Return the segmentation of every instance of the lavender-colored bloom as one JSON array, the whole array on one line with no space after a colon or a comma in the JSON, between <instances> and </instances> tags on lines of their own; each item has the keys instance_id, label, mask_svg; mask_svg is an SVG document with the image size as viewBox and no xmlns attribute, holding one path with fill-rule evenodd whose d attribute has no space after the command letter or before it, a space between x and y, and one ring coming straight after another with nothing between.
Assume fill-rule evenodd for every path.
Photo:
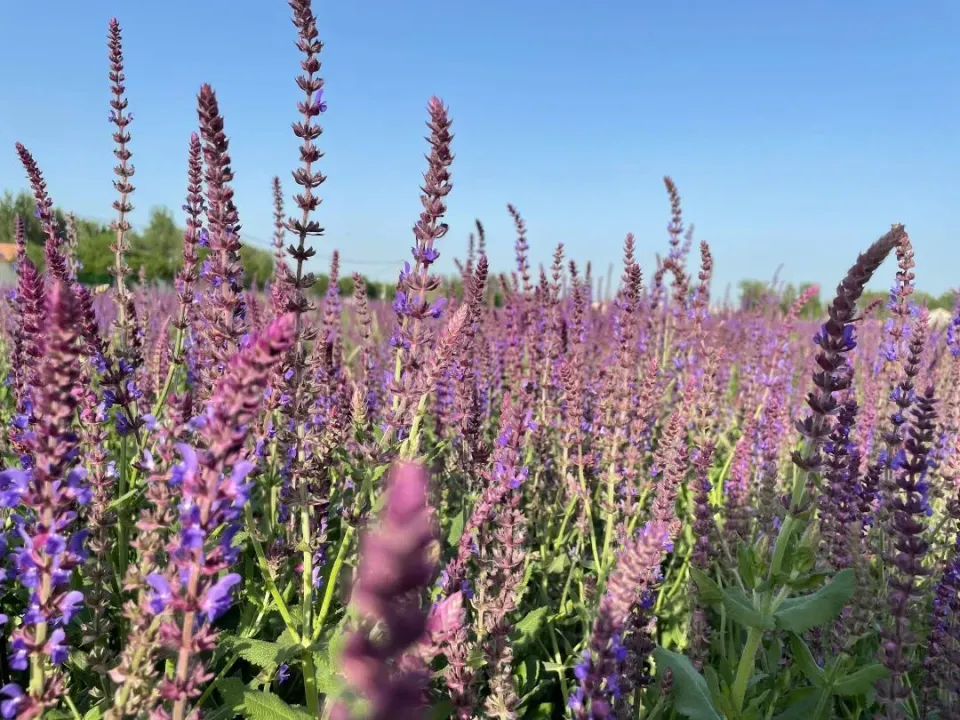
<instances>
[{"instance_id":1,"label":"lavender-colored bloom","mask_svg":"<svg viewBox=\"0 0 960 720\"><path fill-rule=\"evenodd\" d=\"M343 657L343 671L349 685L371 703L370 720L386 720L390 718L412 718L422 703L421 695L427 679L425 668L417 666L394 669L391 664L427 630L427 617L422 608L419 592L425 589L436 567L427 552L435 534L427 502L427 477L420 465L404 464L393 468L379 528L367 534L362 541L356 582L350 600L364 618L365 626L352 633L347 642ZM375 639L369 632L369 624L383 622L385 637Z\"/></svg>"},{"instance_id":2,"label":"lavender-colored bloom","mask_svg":"<svg viewBox=\"0 0 960 720\"><path fill-rule=\"evenodd\" d=\"M72 292L59 282L50 289L47 303L45 357L38 372L40 382L35 395L37 425L25 447L29 454L29 470L6 470L0 478L3 489L0 498L7 507L16 507L17 511L12 517L20 543L13 551L12 564L21 585L30 590L26 612L11 640L11 667L25 668L29 659L44 656L55 666L60 665L68 655L63 628L76 614L83 595L69 586L74 569L85 560L84 542L87 532L74 530L78 507L90 500L90 489L83 484L85 473L82 468L70 467L77 456L77 437L72 428L77 401L73 392L79 373L76 306ZM55 704L63 689L62 681L55 671L44 676L42 685L33 685L32 707L41 708Z\"/></svg>"},{"instance_id":3,"label":"lavender-colored bloom","mask_svg":"<svg viewBox=\"0 0 960 720\"><path fill-rule=\"evenodd\" d=\"M612 716L614 703L618 698L621 687L620 679L626 654L619 642L631 614L635 612L639 591L649 591L660 578L660 565L669 537L668 527L661 523L650 523L643 528L635 539L629 540L620 555L608 582L607 594L602 598L593 627L589 649L574 672L581 685L570 704L577 718L606 718ZM648 661L644 655L630 659L641 667ZM641 628L643 623L631 623Z\"/></svg>"},{"instance_id":4,"label":"lavender-colored bloom","mask_svg":"<svg viewBox=\"0 0 960 720\"><path fill-rule=\"evenodd\" d=\"M201 655L217 637L211 625L232 604L232 590L242 579L233 572L217 577L234 563L238 553L232 545L243 509L249 498L250 484L247 478L254 465L242 456L249 427L260 405L271 372L293 343L293 318L287 314L276 319L258 336L256 341L232 359L224 376L218 384L207 408L208 420L199 431L206 447L195 447L182 442L178 447L182 461L170 471L170 489L180 497L180 531L169 543L170 567L163 573L154 573L145 579L150 588L145 604L154 614L167 613L161 627L161 638L172 652L185 653L191 662L179 664L176 678L164 678L160 694L174 702L175 711L182 712L187 702L200 694L199 683L203 676ZM185 611L192 615L185 632L182 627ZM193 608L198 609L202 624L192 619ZM217 528L222 528L216 539L212 535Z\"/></svg>"}]
</instances>

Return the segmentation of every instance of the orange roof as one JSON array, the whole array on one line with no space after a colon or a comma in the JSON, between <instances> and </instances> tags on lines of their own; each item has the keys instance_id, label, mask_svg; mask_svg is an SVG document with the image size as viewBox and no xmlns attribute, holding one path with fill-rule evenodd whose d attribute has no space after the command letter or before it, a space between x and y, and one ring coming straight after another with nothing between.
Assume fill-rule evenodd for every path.
<instances>
[{"instance_id":1,"label":"orange roof","mask_svg":"<svg viewBox=\"0 0 960 720\"><path fill-rule=\"evenodd\" d=\"M16 244L10 243L0 243L0 259L7 262L13 261L16 258L17 248Z\"/></svg>"}]
</instances>

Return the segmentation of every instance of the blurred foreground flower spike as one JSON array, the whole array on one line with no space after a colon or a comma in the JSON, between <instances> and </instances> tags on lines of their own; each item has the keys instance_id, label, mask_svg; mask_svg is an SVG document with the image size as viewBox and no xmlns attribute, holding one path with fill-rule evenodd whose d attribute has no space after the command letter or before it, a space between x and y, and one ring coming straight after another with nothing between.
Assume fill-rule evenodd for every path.
<instances>
[{"instance_id":1,"label":"blurred foreground flower spike","mask_svg":"<svg viewBox=\"0 0 960 720\"><path fill-rule=\"evenodd\" d=\"M416 658L404 656L406 651L425 634L427 615L420 596L437 570L430 551L435 535L431 511L427 504L428 476L422 466L412 463L402 463L393 466L379 525L361 540L359 564L351 601L362 617L362 624L349 637L343 656L343 671L351 688L370 703L370 720L412 720L423 717L422 694L429 676ZM344 704L339 704L332 717L343 719L352 717ZM374 638L373 625L382 624L382 631Z\"/></svg>"}]
</instances>

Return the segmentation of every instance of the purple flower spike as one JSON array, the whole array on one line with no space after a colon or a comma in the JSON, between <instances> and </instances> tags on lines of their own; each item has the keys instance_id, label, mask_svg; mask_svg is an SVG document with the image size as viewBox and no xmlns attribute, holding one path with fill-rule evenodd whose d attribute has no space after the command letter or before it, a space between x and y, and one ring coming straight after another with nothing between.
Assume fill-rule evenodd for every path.
<instances>
[{"instance_id":1,"label":"purple flower spike","mask_svg":"<svg viewBox=\"0 0 960 720\"><path fill-rule=\"evenodd\" d=\"M169 470L168 490L179 497L179 531L170 538L166 551L172 563L162 571L145 577L149 589L144 602L152 615L166 614L159 632L169 650L188 653L191 662L179 665L176 676L162 679L160 695L173 701L174 717L182 712L187 698L197 696L205 674L203 654L215 646L217 632L211 625L229 609L232 603L232 589L242 581L238 574L226 572L239 556L232 543L239 528L238 522L249 497L250 483L246 481L255 466L246 457L246 439L263 401L265 387L293 344L295 327L293 317L286 314L273 320L247 347L232 356L203 413L206 421L195 430L199 436L195 446L181 442L176 446L182 460Z\"/></svg>"},{"instance_id":2,"label":"purple flower spike","mask_svg":"<svg viewBox=\"0 0 960 720\"><path fill-rule=\"evenodd\" d=\"M210 588L201 600L201 609L208 622L213 622L228 609L232 602L231 591L233 587L241 582L241 577L236 573L226 575Z\"/></svg>"},{"instance_id":3,"label":"purple flower spike","mask_svg":"<svg viewBox=\"0 0 960 720\"><path fill-rule=\"evenodd\" d=\"M423 636L428 627L420 596L433 575L436 566L427 551L434 538L434 529L427 503L427 475L421 466L401 463L392 470L380 527L367 534L361 541L359 565L351 602L364 617L373 622L383 621L387 637L376 640L363 630L357 630L349 637L343 656L343 671L348 684L371 703L373 720L412 716L422 705L422 694L430 675L421 660L396 669L393 661ZM456 601L452 601L439 613L434 615L434 626L439 632L456 614Z\"/></svg>"}]
</instances>

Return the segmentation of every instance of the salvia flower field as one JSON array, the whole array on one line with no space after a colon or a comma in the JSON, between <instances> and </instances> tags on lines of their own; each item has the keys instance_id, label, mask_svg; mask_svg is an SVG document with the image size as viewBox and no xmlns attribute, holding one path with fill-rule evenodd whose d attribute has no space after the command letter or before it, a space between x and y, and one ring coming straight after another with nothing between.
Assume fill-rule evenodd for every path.
<instances>
[{"instance_id":1,"label":"salvia flower field","mask_svg":"<svg viewBox=\"0 0 960 720\"><path fill-rule=\"evenodd\" d=\"M59 222L39 162L24 144L16 145L46 238L42 264L29 259L23 220L18 221L17 283L4 310L0 518L2 525L0 712L4 718L222 718L277 719L663 718L960 718L960 556L957 545L960 475L960 320L936 321L916 297L912 240L899 223L836 269L838 284L822 318L809 317L815 287L786 302L775 286L749 308L711 301L712 252L685 225L678 189L667 178L662 261L642 273L631 234L623 240L622 276L608 303L598 296L590 269L555 249L551 267L530 267L526 223L514 206L516 266L502 274L489 266L480 223L466 245L451 242L443 219L455 163L451 112L438 98L427 102L428 147L412 247L392 299L371 301L358 274L352 296L340 297L335 251L327 296L312 300L310 259L326 242L321 224L323 85L317 23L309 0L293 0L290 39L303 55L289 105L301 152L287 190L274 180L276 270L268 288L246 290L227 130L213 87L199 89L197 133L184 139L186 226L175 292L136 282L127 263L136 141L127 104L120 25L108 23L110 114L115 144L114 284L94 289L77 282L76 233ZM864 289L889 257L889 301L863 303ZM441 278L433 267L441 252L458 255L459 277Z\"/></svg>"}]
</instances>

